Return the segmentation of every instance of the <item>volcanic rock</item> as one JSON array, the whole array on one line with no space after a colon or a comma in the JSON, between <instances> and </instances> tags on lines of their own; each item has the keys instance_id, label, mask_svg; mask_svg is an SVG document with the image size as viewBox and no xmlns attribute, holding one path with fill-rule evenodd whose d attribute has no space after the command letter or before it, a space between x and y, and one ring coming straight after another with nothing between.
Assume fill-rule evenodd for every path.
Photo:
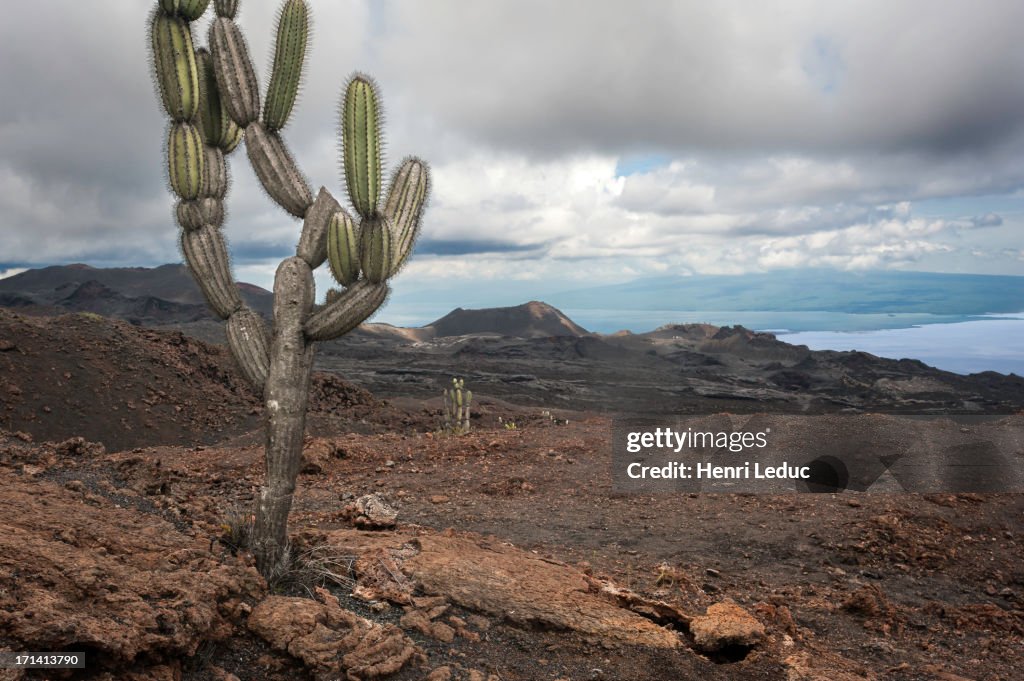
<instances>
[{"instance_id":1,"label":"volcanic rock","mask_svg":"<svg viewBox=\"0 0 1024 681\"><path fill-rule=\"evenodd\" d=\"M697 648L704 652L715 652L735 646L742 647L751 647L759 643L765 636L765 627L748 613L733 602L727 600L707 607L706 615L692 618L690 625L690 630L694 637L694 642Z\"/></svg>"},{"instance_id":2,"label":"volcanic rock","mask_svg":"<svg viewBox=\"0 0 1024 681\"><path fill-rule=\"evenodd\" d=\"M301 660L312 670L318 680L335 679L342 673L351 681L376 678L394 673L420 654L419 650L396 626L375 624L340 607L339 601L323 589L317 589L321 602L305 598L269 596L252 611L248 621L249 628L277 649L282 650Z\"/></svg>"}]
</instances>

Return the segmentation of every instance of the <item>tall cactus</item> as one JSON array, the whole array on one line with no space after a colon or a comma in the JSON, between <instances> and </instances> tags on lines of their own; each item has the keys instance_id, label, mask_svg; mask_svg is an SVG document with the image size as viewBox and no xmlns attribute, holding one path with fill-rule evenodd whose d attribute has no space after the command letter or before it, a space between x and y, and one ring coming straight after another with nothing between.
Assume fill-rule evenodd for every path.
<instances>
[{"instance_id":1,"label":"tall cactus","mask_svg":"<svg viewBox=\"0 0 1024 681\"><path fill-rule=\"evenodd\" d=\"M395 172L380 208L383 189L379 91L375 83L362 73L351 76L344 90L340 126L346 189L358 221L345 211L325 187L315 195L281 135L296 101L309 40L310 13L307 0L285 0L279 13L271 79L263 99L244 36L235 21L238 0L214 0L215 14L208 37L209 49L195 46L191 25L208 10L211 0L158 0L150 20L153 70L160 101L170 121L167 136L167 168L169 187L178 200L176 211L183 257L212 310L225 321L228 344L244 375L263 396L266 409L266 478L258 500L252 550L265 576L279 568L287 541L287 524L300 462L315 342L337 338L359 325L383 304L389 292L388 282L411 254L429 189L427 164L416 158L406 159ZM295 255L280 263L275 276L272 332L263 318L245 306L233 277L221 227L228 184L227 157L244 138L251 165L268 195L287 213L304 220ZM313 271L326 261L342 289L329 291L325 305L314 305Z\"/></svg>"}]
</instances>

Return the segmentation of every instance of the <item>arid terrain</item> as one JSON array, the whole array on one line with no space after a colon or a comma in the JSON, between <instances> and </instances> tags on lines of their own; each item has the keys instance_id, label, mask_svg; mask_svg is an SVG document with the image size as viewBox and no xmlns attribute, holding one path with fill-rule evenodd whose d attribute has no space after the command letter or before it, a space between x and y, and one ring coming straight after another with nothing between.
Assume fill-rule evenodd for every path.
<instances>
[{"instance_id":1,"label":"arid terrain","mask_svg":"<svg viewBox=\"0 0 1024 681\"><path fill-rule=\"evenodd\" d=\"M164 318L159 311L132 325L27 293L0 318L0 650L87 652L86 670L0 671L0 679L418 679L468 681L723 679L949 681L1016 680L1024 657L1024 496L1015 494L675 494L616 494L610 475L611 416L617 412L863 413L884 412L1021 414L1024 384L1018 376L948 374L909 360L884 360L859 353L814 353L738 327L666 327L654 333L596 336L569 325L536 303L488 318L463 314L418 331L371 325L324 349L314 385L300 485L291 520L295 571L266 583L239 548L262 473L262 403L244 383L206 316ZM440 386L458 374L476 394L469 435L442 434ZM137 309L139 294L112 288L97 298Z\"/></svg>"}]
</instances>

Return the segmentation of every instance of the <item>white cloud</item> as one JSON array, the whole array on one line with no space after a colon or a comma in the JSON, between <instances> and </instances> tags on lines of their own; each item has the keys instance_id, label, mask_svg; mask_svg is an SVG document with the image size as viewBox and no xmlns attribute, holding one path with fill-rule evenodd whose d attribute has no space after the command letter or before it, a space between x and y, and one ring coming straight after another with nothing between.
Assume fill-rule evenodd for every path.
<instances>
[{"instance_id":1,"label":"white cloud","mask_svg":"<svg viewBox=\"0 0 1024 681\"><path fill-rule=\"evenodd\" d=\"M315 29L302 96L285 136L315 190L323 183L344 200L338 169L336 122L340 86L351 70L368 70L379 79L388 113L385 131L391 162L413 152L432 162L435 184L423 234L424 250L400 276L405 282L478 278L540 281L557 277L599 282L665 271L728 272L796 266L1001 268L1021 274L1018 237L1024 221L978 196L1024 197L1024 43L1018 39L1024 4L1011 1L825 3L797 0L768 5L730 0L702 3L493 0L486 2L313 2ZM145 4L106 3L100 23L89 3L54 0L43 13L36 6L12 7L0 29L0 90L19 93L0 110L0 250L8 263L156 264L180 259L161 157L165 122L148 81ZM293 248L300 227L263 195L242 150L233 155L227 226L239 277L269 286L278 256ZM265 86L277 0L245 0L240 19ZM661 166L619 178L617 163L639 154L667 159ZM922 216L914 207L932 199L962 202L939 216Z\"/></svg>"},{"instance_id":2,"label":"white cloud","mask_svg":"<svg viewBox=\"0 0 1024 681\"><path fill-rule=\"evenodd\" d=\"M0 279L3 279L11 277L21 273L27 271L27 268L8 268L0 270Z\"/></svg>"}]
</instances>

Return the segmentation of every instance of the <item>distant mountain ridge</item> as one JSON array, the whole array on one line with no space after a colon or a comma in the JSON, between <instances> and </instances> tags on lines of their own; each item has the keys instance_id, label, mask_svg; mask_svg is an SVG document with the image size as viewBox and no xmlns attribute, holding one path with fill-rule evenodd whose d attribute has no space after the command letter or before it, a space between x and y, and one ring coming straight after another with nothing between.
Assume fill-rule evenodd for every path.
<instances>
[{"instance_id":1,"label":"distant mountain ridge","mask_svg":"<svg viewBox=\"0 0 1024 681\"><path fill-rule=\"evenodd\" d=\"M466 310L460 307L428 325L438 337L478 334L491 334L529 338L557 336L573 336L577 337L589 335L588 331L575 323L559 310L545 303L536 300L516 306Z\"/></svg>"},{"instance_id":2,"label":"distant mountain ridge","mask_svg":"<svg viewBox=\"0 0 1024 681\"><path fill-rule=\"evenodd\" d=\"M92 312L139 323L167 324L188 322L211 317L201 292L184 265L168 264L153 268L96 268L82 263L29 270L0 280L0 306L24 308L34 307L55 312L66 311ZM269 315L272 305L272 293L252 284L240 283L239 288L246 303L259 312Z\"/></svg>"},{"instance_id":3,"label":"distant mountain ridge","mask_svg":"<svg viewBox=\"0 0 1024 681\"><path fill-rule=\"evenodd\" d=\"M749 328L802 328L788 323L765 325L740 313L745 310L838 311L857 318L894 316L908 312L947 316L942 321L959 321L989 313L1024 311L1024 277L903 272L852 273L835 271L805 270L729 276L667 276L559 293L524 304L470 309L459 307L423 326L403 328L383 323L362 324L354 335L410 342L469 335L494 335L525 338L593 335L559 310L622 312L625 319L638 310L654 309L662 320L676 310L720 312L710 320L691 314L680 317L731 324L741 321ZM0 280L0 305L49 315L69 311L93 312L145 325L163 326L215 320L185 265L172 264L151 268L99 268L77 264L31 270ZM243 282L238 285L248 306L267 316L271 315L272 292ZM680 325L668 324L651 333L676 335ZM715 333L717 326L707 325L704 332L694 328L686 333ZM465 291L465 299L474 300L481 296L481 291Z\"/></svg>"},{"instance_id":4,"label":"distant mountain ridge","mask_svg":"<svg viewBox=\"0 0 1024 681\"><path fill-rule=\"evenodd\" d=\"M976 413L1014 413L1024 401L1023 378L987 372L966 377L938 370L913 359L884 359L861 352L814 351L738 325L668 324L646 333L593 334L551 305L533 301L509 307L455 310L422 327L406 328L366 323L349 335L321 345L317 367L343 375L378 393L434 395L454 375L465 376L477 391L542 405L562 404L648 413L654 410L701 410L713 404L722 409L778 407L791 410L888 408L926 413L954 410ZM0 304L19 307L11 318L85 311L178 331L217 344L224 344L224 327L210 316L186 269L180 266L111 270L78 266L31 271L0 281ZM269 307L271 293L249 286L244 294ZM80 324L87 320L74 316L66 324Z\"/></svg>"},{"instance_id":5,"label":"distant mountain ridge","mask_svg":"<svg viewBox=\"0 0 1024 681\"><path fill-rule=\"evenodd\" d=\"M0 307L34 308L43 313L90 312L143 324L162 325L184 324L212 318L200 291L184 264L170 264L152 268L97 268L81 264L31 269L0 281ZM558 336L581 337L590 333L553 307L537 300L520 305L500 308L468 309L459 308L423 327L404 328L383 324L365 324L355 333L378 337L390 337L396 340L415 341L443 337L479 334L531 338ZM272 307L273 293L253 285L240 282L239 287L247 305L269 317Z\"/></svg>"}]
</instances>

